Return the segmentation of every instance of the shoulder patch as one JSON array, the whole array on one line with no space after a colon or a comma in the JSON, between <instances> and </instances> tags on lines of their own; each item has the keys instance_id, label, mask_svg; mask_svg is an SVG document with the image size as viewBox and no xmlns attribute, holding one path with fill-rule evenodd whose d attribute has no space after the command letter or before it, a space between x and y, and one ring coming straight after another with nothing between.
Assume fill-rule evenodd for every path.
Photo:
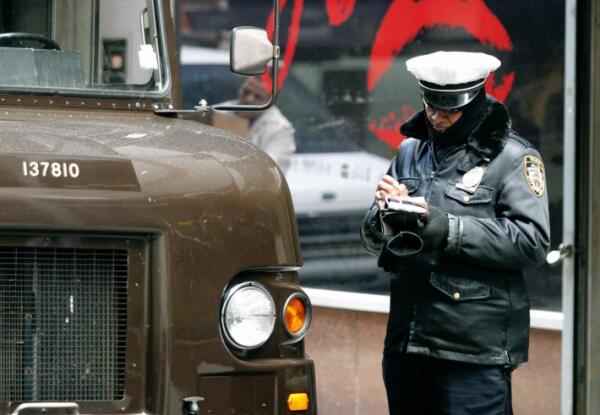
<instances>
[{"instance_id":1,"label":"shoulder patch","mask_svg":"<svg viewBox=\"0 0 600 415\"><path fill-rule=\"evenodd\" d=\"M529 155L524 156L524 174L529 187L533 194L538 198L543 196L545 192L545 168L543 163L541 159L535 156Z\"/></svg>"}]
</instances>

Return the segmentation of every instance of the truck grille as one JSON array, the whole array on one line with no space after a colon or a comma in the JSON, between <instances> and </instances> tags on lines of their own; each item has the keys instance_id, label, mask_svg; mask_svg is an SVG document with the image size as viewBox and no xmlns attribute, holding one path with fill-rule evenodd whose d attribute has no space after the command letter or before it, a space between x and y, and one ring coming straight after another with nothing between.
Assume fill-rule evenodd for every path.
<instances>
[{"instance_id":1,"label":"truck grille","mask_svg":"<svg viewBox=\"0 0 600 415\"><path fill-rule=\"evenodd\" d=\"M128 255L126 250L45 248L0 247L0 401L62 400L77 401L118 400L123 398L125 384L128 271Z\"/></svg>"}]
</instances>

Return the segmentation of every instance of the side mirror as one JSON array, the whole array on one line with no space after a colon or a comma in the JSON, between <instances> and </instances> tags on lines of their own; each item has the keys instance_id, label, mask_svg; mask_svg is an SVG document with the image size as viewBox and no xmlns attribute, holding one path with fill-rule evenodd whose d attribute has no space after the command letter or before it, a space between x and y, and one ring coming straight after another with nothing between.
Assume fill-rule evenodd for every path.
<instances>
[{"instance_id":1,"label":"side mirror","mask_svg":"<svg viewBox=\"0 0 600 415\"><path fill-rule=\"evenodd\" d=\"M280 0L274 0L274 16L273 35L274 43L270 42L266 31L262 29L254 27L237 27L232 30L230 49L230 67L232 72L242 75L249 76L255 76L260 75L266 72L268 63L272 61L271 70L271 96L268 102L262 105L222 105L211 107L216 110L235 111L258 111L265 110L272 106L277 96L278 74L280 49L278 41L279 33Z\"/></svg>"},{"instance_id":2,"label":"side mirror","mask_svg":"<svg viewBox=\"0 0 600 415\"><path fill-rule=\"evenodd\" d=\"M266 31L262 29L253 27L237 27L232 30L231 34L230 57L230 63L231 71L237 74L248 76L255 76L260 75L266 72L268 63L274 58L275 52L274 45L270 42Z\"/></svg>"},{"instance_id":3,"label":"side mirror","mask_svg":"<svg viewBox=\"0 0 600 415\"><path fill-rule=\"evenodd\" d=\"M209 106L204 99L192 110L176 110L169 103L165 108L159 104L152 105L155 113L168 115L200 112L212 110L231 111L261 111L270 108L274 103L277 95L280 51L279 42L280 0L273 0L273 43L270 42L266 30L254 27L238 27L233 29L231 33L230 56L230 67L232 72L246 76L257 76L266 72L269 62L271 62L271 95L269 101L262 105L250 105L228 104ZM143 14L141 18L143 28Z\"/></svg>"}]
</instances>

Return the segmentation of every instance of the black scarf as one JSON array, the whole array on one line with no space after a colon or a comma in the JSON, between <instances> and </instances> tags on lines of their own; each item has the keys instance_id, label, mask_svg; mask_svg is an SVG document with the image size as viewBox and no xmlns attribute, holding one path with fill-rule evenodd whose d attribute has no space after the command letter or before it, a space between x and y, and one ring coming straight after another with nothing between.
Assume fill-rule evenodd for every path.
<instances>
[{"instance_id":1,"label":"black scarf","mask_svg":"<svg viewBox=\"0 0 600 415\"><path fill-rule=\"evenodd\" d=\"M486 96L482 89L471 102L461 109L463 113L459 120L447 130L441 131L435 131L426 117L427 122L428 138L432 141L436 158L439 161L443 160L448 153L452 151L455 147L466 143L471 133L481 122L487 111Z\"/></svg>"},{"instance_id":2,"label":"black scarf","mask_svg":"<svg viewBox=\"0 0 600 415\"><path fill-rule=\"evenodd\" d=\"M467 152L458 164L457 168L460 172L464 173L477 165L483 160L489 161L497 156L503 149L510 133L511 123L508 112L502 103L487 95L485 106L485 112L480 123L476 126L467 139ZM405 136L425 141L429 139L427 128L426 112L422 110L417 113L401 126L400 131Z\"/></svg>"}]
</instances>

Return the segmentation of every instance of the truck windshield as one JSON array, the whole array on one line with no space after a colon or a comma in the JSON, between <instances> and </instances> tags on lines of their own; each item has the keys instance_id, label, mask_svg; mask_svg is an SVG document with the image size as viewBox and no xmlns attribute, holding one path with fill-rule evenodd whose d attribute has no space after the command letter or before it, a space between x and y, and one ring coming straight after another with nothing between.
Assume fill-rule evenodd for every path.
<instances>
[{"instance_id":1,"label":"truck windshield","mask_svg":"<svg viewBox=\"0 0 600 415\"><path fill-rule=\"evenodd\" d=\"M142 91L150 92L160 90L164 82L161 67L159 34L157 28L153 0L0 0L0 91L45 90L50 93L87 93L91 95L121 95L133 90L138 96Z\"/></svg>"}]
</instances>

